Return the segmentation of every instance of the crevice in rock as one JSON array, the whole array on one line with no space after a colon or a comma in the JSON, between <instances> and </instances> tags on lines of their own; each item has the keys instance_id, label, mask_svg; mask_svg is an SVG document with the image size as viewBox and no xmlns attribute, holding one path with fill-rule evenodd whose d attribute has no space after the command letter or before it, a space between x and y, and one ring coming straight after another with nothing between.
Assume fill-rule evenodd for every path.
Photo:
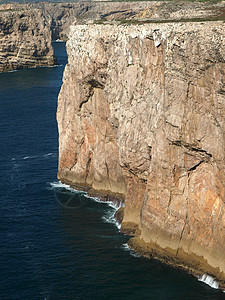
<instances>
[{"instance_id":1,"label":"crevice in rock","mask_svg":"<svg viewBox=\"0 0 225 300\"><path fill-rule=\"evenodd\" d=\"M79 107L80 111L83 105L84 104L88 102L89 98L88 96L88 98L80 103Z\"/></svg>"},{"instance_id":2,"label":"crevice in rock","mask_svg":"<svg viewBox=\"0 0 225 300\"><path fill-rule=\"evenodd\" d=\"M149 161L150 160L152 159L152 153L151 155L152 151L152 146L148 146Z\"/></svg>"},{"instance_id":3,"label":"crevice in rock","mask_svg":"<svg viewBox=\"0 0 225 300\"><path fill-rule=\"evenodd\" d=\"M109 180L109 168L107 162L105 160L105 164L107 173L107 177Z\"/></svg>"},{"instance_id":4,"label":"crevice in rock","mask_svg":"<svg viewBox=\"0 0 225 300\"><path fill-rule=\"evenodd\" d=\"M133 175L141 181L145 183L147 183L147 179L145 179L141 177L138 177L140 176L138 175L142 173L140 171L139 174L138 174L137 170L135 173L135 170L131 169L128 164L125 163L125 164L121 166L121 167Z\"/></svg>"},{"instance_id":5,"label":"crevice in rock","mask_svg":"<svg viewBox=\"0 0 225 300\"><path fill-rule=\"evenodd\" d=\"M170 144L173 145L180 147L183 147L190 151L191 151L198 154L200 156L205 160L203 161L209 161L210 158L212 158L212 154L208 153L207 151L196 147L186 143L180 140L173 141L167 138Z\"/></svg>"},{"instance_id":6,"label":"crevice in rock","mask_svg":"<svg viewBox=\"0 0 225 300\"><path fill-rule=\"evenodd\" d=\"M93 89L94 88L91 88L87 97L87 98L80 103L79 108L81 110L83 105L88 102L91 97L92 97L94 92Z\"/></svg>"},{"instance_id":7,"label":"crevice in rock","mask_svg":"<svg viewBox=\"0 0 225 300\"><path fill-rule=\"evenodd\" d=\"M178 246L176 253L176 257L177 256L179 251L181 242L183 238L184 231L188 222L188 213L189 201L189 197L190 196L186 197L186 205L187 203L186 211L186 215L183 228L181 232ZM189 190L190 180L190 174L192 173L188 172L187 190ZM201 165L199 164L196 165L197 168L197 165Z\"/></svg>"},{"instance_id":8,"label":"crevice in rock","mask_svg":"<svg viewBox=\"0 0 225 300\"><path fill-rule=\"evenodd\" d=\"M92 79L88 81L88 84L90 84L92 88L98 88L103 89L104 87L105 86L98 81L94 79Z\"/></svg>"},{"instance_id":9,"label":"crevice in rock","mask_svg":"<svg viewBox=\"0 0 225 300\"><path fill-rule=\"evenodd\" d=\"M83 105L83 104L87 103L92 96L93 96L94 92L94 88L97 88L104 89L104 85L100 83L100 82L95 79L91 79L87 81L87 83L89 86L89 93L86 99L81 102L79 106L80 111L81 109Z\"/></svg>"},{"instance_id":10,"label":"crevice in rock","mask_svg":"<svg viewBox=\"0 0 225 300\"><path fill-rule=\"evenodd\" d=\"M192 171L196 170L197 167L201 165L204 161L203 159L202 161L201 161L192 167L188 169L188 171Z\"/></svg>"},{"instance_id":11,"label":"crevice in rock","mask_svg":"<svg viewBox=\"0 0 225 300\"><path fill-rule=\"evenodd\" d=\"M180 248L180 246L183 236L184 231L186 226L188 222L188 216L186 212L186 216L184 225L182 230L180 236L178 247L176 252L176 256L177 256Z\"/></svg>"},{"instance_id":12,"label":"crevice in rock","mask_svg":"<svg viewBox=\"0 0 225 300\"><path fill-rule=\"evenodd\" d=\"M154 39L152 35L146 35L145 38L150 40L154 41Z\"/></svg>"},{"instance_id":13,"label":"crevice in rock","mask_svg":"<svg viewBox=\"0 0 225 300\"><path fill-rule=\"evenodd\" d=\"M179 128L179 126L173 124L167 121L165 121L165 123L175 128Z\"/></svg>"},{"instance_id":14,"label":"crevice in rock","mask_svg":"<svg viewBox=\"0 0 225 300\"><path fill-rule=\"evenodd\" d=\"M170 190L170 195L167 209L167 213L170 214L170 208L169 210L172 198L172 193Z\"/></svg>"},{"instance_id":15,"label":"crevice in rock","mask_svg":"<svg viewBox=\"0 0 225 300\"><path fill-rule=\"evenodd\" d=\"M89 175L90 166L91 162L91 158L90 156L86 165L86 172L85 176L86 174L85 179L85 183L86 183L88 175Z\"/></svg>"}]
</instances>

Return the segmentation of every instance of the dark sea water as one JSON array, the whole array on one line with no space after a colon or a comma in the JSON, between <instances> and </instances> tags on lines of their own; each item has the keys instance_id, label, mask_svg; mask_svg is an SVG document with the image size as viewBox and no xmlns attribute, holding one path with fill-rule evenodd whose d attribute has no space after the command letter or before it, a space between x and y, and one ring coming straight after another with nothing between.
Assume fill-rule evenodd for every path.
<instances>
[{"instance_id":1,"label":"dark sea water","mask_svg":"<svg viewBox=\"0 0 225 300\"><path fill-rule=\"evenodd\" d=\"M105 203L99 203L93 199L87 198L84 193L75 192L57 182L57 161L58 141L56 117L57 96L60 90L62 74L66 60L65 43L54 43L55 49L60 66L49 68L40 68L0 74L0 120L1 124L0 137L0 202L1 206L0 225L0 299L185 299L224 299L224 293L199 281L194 277L184 272L169 267L154 260L150 260L140 257L128 249L126 245L128 238L120 233L112 218L115 208Z\"/></svg>"}]
</instances>

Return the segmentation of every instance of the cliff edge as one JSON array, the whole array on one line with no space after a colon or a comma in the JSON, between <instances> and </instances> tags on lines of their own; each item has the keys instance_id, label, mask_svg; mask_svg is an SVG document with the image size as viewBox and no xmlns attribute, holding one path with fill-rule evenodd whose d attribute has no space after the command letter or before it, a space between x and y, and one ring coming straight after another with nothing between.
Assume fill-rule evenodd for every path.
<instances>
[{"instance_id":1,"label":"cliff edge","mask_svg":"<svg viewBox=\"0 0 225 300\"><path fill-rule=\"evenodd\" d=\"M51 41L56 39L67 40L70 25L74 23L78 24L105 23L111 22L118 23L155 22L163 22L196 20L201 21L208 20L225 20L225 13L224 2L213 3L211 2L189 2L159 1L115 2L90 2L80 1L76 3L46 3L48 2L20 4L19 3L3 4L0 5L0 72L38 66L45 66L54 65L55 61Z\"/></svg>"},{"instance_id":2,"label":"cliff edge","mask_svg":"<svg viewBox=\"0 0 225 300\"><path fill-rule=\"evenodd\" d=\"M134 236L130 241L130 246L146 256L152 256L171 264L188 270L197 275L206 273L216 278L221 287L225 287L225 163L225 119L225 88L224 84L225 62L224 24L219 22L151 24L125 26L109 25L79 25L71 27L70 37L67 43L68 63L64 72L63 83L59 97L57 116L59 132L59 165L58 178L64 182L87 189L90 194L97 194L102 197L119 199L125 202L124 215L121 227L122 231Z\"/></svg>"},{"instance_id":3,"label":"cliff edge","mask_svg":"<svg viewBox=\"0 0 225 300\"><path fill-rule=\"evenodd\" d=\"M26 10L22 9L10 10L0 10L0 72L40 66L50 66L54 65L56 61L51 43L51 34L50 27L43 14L43 11L38 9L30 10Z\"/></svg>"}]
</instances>

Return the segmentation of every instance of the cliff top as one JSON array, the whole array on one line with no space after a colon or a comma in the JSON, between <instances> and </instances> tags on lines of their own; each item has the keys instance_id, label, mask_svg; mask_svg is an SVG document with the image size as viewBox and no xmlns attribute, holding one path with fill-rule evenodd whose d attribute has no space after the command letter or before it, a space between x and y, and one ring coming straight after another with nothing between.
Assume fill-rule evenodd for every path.
<instances>
[{"instance_id":1,"label":"cliff top","mask_svg":"<svg viewBox=\"0 0 225 300\"><path fill-rule=\"evenodd\" d=\"M41 9L45 11L54 18L60 19L70 18L71 22L74 21L84 24L87 22L93 22L97 24L102 24L114 21L118 23L134 24L137 23L174 22L183 21L181 22L193 21L195 22L225 20L225 1L209 0L200 0L199 2L185 1L138 1L129 0L125 1L82 1L74 3L65 2L59 3L50 3L46 2L21 4L17 3L0 5L0 14L28 10Z\"/></svg>"}]
</instances>

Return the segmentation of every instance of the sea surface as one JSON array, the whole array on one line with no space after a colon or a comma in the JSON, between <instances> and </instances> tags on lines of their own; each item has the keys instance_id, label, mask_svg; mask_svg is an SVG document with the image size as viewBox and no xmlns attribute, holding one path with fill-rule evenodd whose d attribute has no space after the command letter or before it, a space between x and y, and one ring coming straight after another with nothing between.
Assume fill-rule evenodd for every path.
<instances>
[{"instance_id":1,"label":"sea surface","mask_svg":"<svg viewBox=\"0 0 225 300\"><path fill-rule=\"evenodd\" d=\"M116 208L111 204L101 203L96 199L90 198L84 193L75 191L57 181L58 145L58 138L56 118L57 98L62 82L62 74L67 59L64 43L54 43L55 52L58 58L59 65L55 67L45 67L0 74L0 198L0 299L128 299L224 299L225 294L219 290L211 287L189 274L172 268L159 262L141 257L129 249L127 245L128 237L120 233L113 216Z\"/></svg>"}]
</instances>

